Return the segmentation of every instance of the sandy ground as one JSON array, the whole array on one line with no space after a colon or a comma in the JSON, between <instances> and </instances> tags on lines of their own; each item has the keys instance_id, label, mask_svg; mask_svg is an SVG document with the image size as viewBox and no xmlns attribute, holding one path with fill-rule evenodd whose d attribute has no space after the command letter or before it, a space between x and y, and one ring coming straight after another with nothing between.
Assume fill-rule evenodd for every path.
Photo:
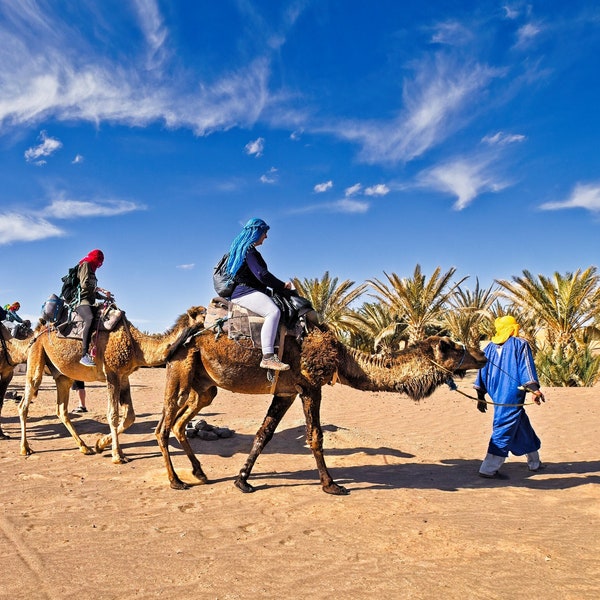
<instances>
[{"instance_id":1,"label":"sandy ground","mask_svg":"<svg viewBox=\"0 0 600 600\"><path fill-rule=\"evenodd\" d=\"M121 438L131 463L113 466L109 454L83 456L55 414L55 390L49 377L30 412L29 440L35 453L27 459L19 455L19 426L16 402L7 399L3 412L3 429L14 438L0 443L2 511L0 521L1 580L0 598L121 599L163 597L223 599L270 598L388 598L583 599L600 598L600 454L598 448L600 413L598 389L549 388L546 405L527 408L542 443L542 458L548 467L540 473L529 474L523 458L512 457L503 469L511 480L489 482L476 476L491 431L491 413L479 414L473 401L444 387L419 404L396 394L358 392L339 385L325 388L322 412L327 463L335 479L350 490L349 496L337 497L322 493L312 455L305 443L301 404L295 403L256 466L251 482L259 489L253 494L243 494L232 485L270 402L268 396L243 396L221 391L204 416L211 424L235 429L234 437L212 441L191 439L211 483L183 491L170 490L154 432L162 406L164 369L143 369L131 378L137 421ZM88 414L72 416L76 426L90 446L107 428L105 390L101 384L88 385ZM174 464L183 479L190 480L189 462L173 440ZM472 375L459 383L460 389L471 394ZM23 388L23 375L15 377L13 389Z\"/></svg>"}]
</instances>

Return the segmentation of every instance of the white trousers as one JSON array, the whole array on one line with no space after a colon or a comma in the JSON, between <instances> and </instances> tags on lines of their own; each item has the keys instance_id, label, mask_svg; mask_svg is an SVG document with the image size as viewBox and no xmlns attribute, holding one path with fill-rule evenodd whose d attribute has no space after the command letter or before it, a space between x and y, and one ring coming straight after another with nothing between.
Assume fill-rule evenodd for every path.
<instances>
[{"instance_id":1,"label":"white trousers","mask_svg":"<svg viewBox=\"0 0 600 600\"><path fill-rule=\"evenodd\" d=\"M484 459L479 470L480 473L487 475L494 475L499 469L505 461L505 457L498 456L488 453ZM529 470L534 471L538 470L540 467L540 459L538 450L527 454L527 462Z\"/></svg>"},{"instance_id":2,"label":"white trousers","mask_svg":"<svg viewBox=\"0 0 600 600\"><path fill-rule=\"evenodd\" d=\"M279 309L272 299L267 295L259 291L256 291L238 298L232 299L232 303L236 304L257 314L265 319L261 329L261 345L263 354L274 354L274 346L281 314Z\"/></svg>"}]
</instances>

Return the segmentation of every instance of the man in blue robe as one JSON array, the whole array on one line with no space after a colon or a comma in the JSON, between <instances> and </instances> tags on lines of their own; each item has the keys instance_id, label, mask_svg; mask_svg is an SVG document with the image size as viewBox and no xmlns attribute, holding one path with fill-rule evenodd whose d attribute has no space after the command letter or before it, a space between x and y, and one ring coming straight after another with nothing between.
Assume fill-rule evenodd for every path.
<instances>
[{"instance_id":1,"label":"man in blue robe","mask_svg":"<svg viewBox=\"0 0 600 600\"><path fill-rule=\"evenodd\" d=\"M479 470L479 476L486 478L508 479L498 471L510 452L516 456L526 455L529 471L538 471L541 467L539 455L540 441L532 427L524 408L526 393L531 391L535 403L539 405L545 398L541 391L531 350L529 344L522 338L517 337L520 327L513 316L508 315L495 320L496 333L484 351L488 362L478 373L474 384L478 397L478 409L482 412L486 411L485 393L489 394L494 404L493 432L488 447L488 452Z\"/></svg>"}]
</instances>

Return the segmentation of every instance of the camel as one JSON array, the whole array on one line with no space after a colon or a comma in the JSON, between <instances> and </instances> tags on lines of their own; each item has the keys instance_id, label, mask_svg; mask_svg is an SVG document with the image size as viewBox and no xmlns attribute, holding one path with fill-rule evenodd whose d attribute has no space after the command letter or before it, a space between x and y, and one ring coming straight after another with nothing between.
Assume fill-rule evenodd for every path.
<instances>
[{"instance_id":1,"label":"camel","mask_svg":"<svg viewBox=\"0 0 600 600\"><path fill-rule=\"evenodd\" d=\"M30 328L27 333L27 338L22 340L13 338L8 330L2 325L0 325L0 336L2 336L0 348L0 418L6 392L14 374L15 367L19 364L26 362L27 352L34 331ZM4 433L0 421L0 440L9 439L10 436Z\"/></svg>"},{"instance_id":2,"label":"camel","mask_svg":"<svg viewBox=\"0 0 600 600\"><path fill-rule=\"evenodd\" d=\"M432 337L407 348L395 356L369 355L347 347L336 339L326 327L320 326L309 331L300 345L294 337L286 336L282 360L290 365L290 370L281 372L274 383L268 381L265 370L259 367L261 351L222 336L216 338L213 332L205 330L195 337L195 347L178 349L167 364L163 412L155 433L164 459L171 489L187 489L191 487L179 478L174 469L169 452L169 435L172 430L192 465L192 474L199 483L207 483L207 478L185 435L186 424L202 409L211 404L219 388L246 394L274 394L265 418L255 437L250 454L235 480L235 485L245 494L254 491L248 480L256 460L273 435L281 420L297 396L301 397L306 423L306 438L315 458L323 491L335 495L346 495L348 490L334 482L326 466L323 451L323 435L320 422L321 388L336 377L340 383L360 390L399 392L418 400L429 396L452 375L463 376L466 370L481 368L487 360L479 349L469 349L445 337Z\"/></svg>"},{"instance_id":3,"label":"camel","mask_svg":"<svg viewBox=\"0 0 600 600\"><path fill-rule=\"evenodd\" d=\"M40 320L28 353L25 392L24 397L19 406L21 429L21 442L20 451L23 456L33 453L26 436L26 428L29 405L37 396L45 368L49 369L56 383L57 391L57 415L75 440L83 454L94 454L94 450L88 446L78 434L70 420L68 410L69 391L73 380L106 382L108 395L107 416L110 432L97 440L95 449L99 454L112 442L112 463L119 464L128 462L119 445L119 435L133 424L135 417L130 390L129 375L141 367L164 366L169 352L190 333L192 324L203 325L204 310L191 310L179 317L175 325L164 334L145 334L136 329L124 316L112 331L98 331L96 335L96 367L90 367L79 364L82 348L81 340L59 337L56 328ZM123 407L123 415L119 415L119 406Z\"/></svg>"}]
</instances>

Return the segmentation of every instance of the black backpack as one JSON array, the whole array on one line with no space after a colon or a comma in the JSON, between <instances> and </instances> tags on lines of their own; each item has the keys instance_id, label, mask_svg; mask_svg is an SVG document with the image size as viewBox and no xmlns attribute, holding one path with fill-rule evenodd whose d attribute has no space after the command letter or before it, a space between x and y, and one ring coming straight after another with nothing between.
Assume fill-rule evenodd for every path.
<instances>
[{"instance_id":1,"label":"black backpack","mask_svg":"<svg viewBox=\"0 0 600 600\"><path fill-rule=\"evenodd\" d=\"M230 298L236 286L235 278L227 274L226 270L229 253L226 253L218 262L214 269L213 278L213 283L215 291L219 297L226 298Z\"/></svg>"},{"instance_id":2,"label":"black backpack","mask_svg":"<svg viewBox=\"0 0 600 600\"><path fill-rule=\"evenodd\" d=\"M69 269L68 274L61 278L63 284L60 295L69 305L78 299L80 283L78 273L79 263Z\"/></svg>"}]
</instances>

